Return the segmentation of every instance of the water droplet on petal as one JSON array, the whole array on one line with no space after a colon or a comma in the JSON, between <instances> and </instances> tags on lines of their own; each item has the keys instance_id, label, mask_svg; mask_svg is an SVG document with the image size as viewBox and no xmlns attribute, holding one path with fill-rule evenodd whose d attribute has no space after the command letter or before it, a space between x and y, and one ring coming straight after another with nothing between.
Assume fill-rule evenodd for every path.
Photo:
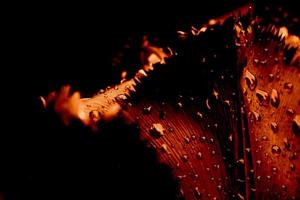
<instances>
[{"instance_id":1,"label":"water droplet on petal","mask_svg":"<svg viewBox=\"0 0 300 200\"><path fill-rule=\"evenodd\" d=\"M244 159L240 159L236 161L238 164L244 165L245 162Z\"/></svg>"},{"instance_id":2,"label":"water droplet on petal","mask_svg":"<svg viewBox=\"0 0 300 200\"><path fill-rule=\"evenodd\" d=\"M246 70L245 75L246 83L249 89L253 91L256 87L257 83L257 79L256 78L250 71Z\"/></svg>"},{"instance_id":3,"label":"water droplet on petal","mask_svg":"<svg viewBox=\"0 0 300 200\"><path fill-rule=\"evenodd\" d=\"M155 125L154 123L150 129L150 133L153 135L151 136L158 138L164 135L165 130L161 124L157 123Z\"/></svg>"},{"instance_id":4,"label":"water droplet on petal","mask_svg":"<svg viewBox=\"0 0 300 200\"><path fill-rule=\"evenodd\" d=\"M143 108L143 112L145 115L149 115L150 114L152 110L152 106L147 106L149 107L145 107Z\"/></svg>"},{"instance_id":5,"label":"water droplet on petal","mask_svg":"<svg viewBox=\"0 0 300 200\"><path fill-rule=\"evenodd\" d=\"M169 152L167 144L162 144L161 146L161 150L166 153L170 153Z\"/></svg>"},{"instance_id":6,"label":"water droplet on petal","mask_svg":"<svg viewBox=\"0 0 300 200\"><path fill-rule=\"evenodd\" d=\"M262 139L262 140L267 141L268 139L268 137L267 136L263 136Z\"/></svg>"},{"instance_id":7,"label":"water droplet on petal","mask_svg":"<svg viewBox=\"0 0 300 200\"><path fill-rule=\"evenodd\" d=\"M231 133L228 138L230 142L232 142L233 138Z\"/></svg>"},{"instance_id":8,"label":"water droplet on petal","mask_svg":"<svg viewBox=\"0 0 300 200\"><path fill-rule=\"evenodd\" d=\"M184 140L187 144L190 143L190 139L188 137L184 137Z\"/></svg>"},{"instance_id":9,"label":"water droplet on petal","mask_svg":"<svg viewBox=\"0 0 300 200\"><path fill-rule=\"evenodd\" d=\"M202 159L202 154L203 153L199 152L197 154L197 159Z\"/></svg>"},{"instance_id":10,"label":"water droplet on petal","mask_svg":"<svg viewBox=\"0 0 300 200\"><path fill-rule=\"evenodd\" d=\"M260 166L262 162L261 160L257 160L256 162L258 166Z\"/></svg>"},{"instance_id":11,"label":"water droplet on petal","mask_svg":"<svg viewBox=\"0 0 300 200\"><path fill-rule=\"evenodd\" d=\"M298 136L300 136L300 115L296 115L293 120L293 122L292 129L294 133Z\"/></svg>"},{"instance_id":12,"label":"water droplet on petal","mask_svg":"<svg viewBox=\"0 0 300 200\"><path fill-rule=\"evenodd\" d=\"M271 105L277 108L278 108L280 102L279 95L278 91L276 89L272 89L271 94Z\"/></svg>"},{"instance_id":13,"label":"water droplet on petal","mask_svg":"<svg viewBox=\"0 0 300 200\"><path fill-rule=\"evenodd\" d=\"M203 114L202 113L198 111L196 114L196 115L198 118L199 119L203 119Z\"/></svg>"},{"instance_id":14,"label":"water droplet on petal","mask_svg":"<svg viewBox=\"0 0 300 200\"><path fill-rule=\"evenodd\" d=\"M264 103L267 104L269 100L269 96L267 92L259 89L256 91L256 95L258 99L260 102L260 103Z\"/></svg>"},{"instance_id":15,"label":"water droplet on petal","mask_svg":"<svg viewBox=\"0 0 300 200\"><path fill-rule=\"evenodd\" d=\"M196 187L194 189L194 194L197 199L200 199L201 198L201 194L199 189L200 188Z\"/></svg>"},{"instance_id":16,"label":"water droplet on petal","mask_svg":"<svg viewBox=\"0 0 300 200\"><path fill-rule=\"evenodd\" d=\"M250 112L249 113L249 117L251 121L260 121L261 119L261 117L259 113L254 111Z\"/></svg>"},{"instance_id":17,"label":"water droplet on petal","mask_svg":"<svg viewBox=\"0 0 300 200\"><path fill-rule=\"evenodd\" d=\"M294 111L292 108L288 108L286 112L287 112L288 115L293 116L295 112Z\"/></svg>"},{"instance_id":18,"label":"water droplet on petal","mask_svg":"<svg viewBox=\"0 0 300 200\"><path fill-rule=\"evenodd\" d=\"M182 156L182 160L185 162L189 161L188 160L188 156L186 154Z\"/></svg>"},{"instance_id":19,"label":"water droplet on petal","mask_svg":"<svg viewBox=\"0 0 300 200\"><path fill-rule=\"evenodd\" d=\"M199 139L203 142L207 141L206 140L206 137L204 136L203 136Z\"/></svg>"},{"instance_id":20,"label":"water droplet on petal","mask_svg":"<svg viewBox=\"0 0 300 200\"><path fill-rule=\"evenodd\" d=\"M209 109L210 111L211 107L209 103L209 99L207 97L206 101L206 105L207 109Z\"/></svg>"},{"instance_id":21,"label":"water droplet on petal","mask_svg":"<svg viewBox=\"0 0 300 200\"><path fill-rule=\"evenodd\" d=\"M260 62L262 65L266 65L267 64L267 60L265 59L266 60L261 60Z\"/></svg>"},{"instance_id":22,"label":"water droplet on petal","mask_svg":"<svg viewBox=\"0 0 300 200\"><path fill-rule=\"evenodd\" d=\"M272 148L272 153L275 154L280 154L281 152L281 148L277 145L273 145Z\"/></svg>"},{"instance_id":23,"label":"water droplet on petal","mask_svg":"<svg viewBox=\"0 0 300 200\"><path fill-rule=\"evenodd\" d=\"M284 138L283 140L286 150L290 151L291 149L291 145L289 141L288 142L288 138Z\"/></svg>"},{"instance_id":24,"label":"water droplet on petal","mask_svg":"<svg viewBox=\"0 0 300 200\"><path fill-rule=\"evenodd\" d=\"M287 187L286 185L282 185L281 187L284 191L285 189L286 191Z\"/></svg>"},{"instance_id":25,"label":"water droplet on petal","mask_svg":"<svg viewBox=\"0 0 300 200\"><path fill-rule=\"evenodd\" d=\"M272 73L268 75L270 81L273 81L274 79L274 73L273 75Z\"/></svg>"},{"instance_id":26,"label":"water droplet on petal","mask_svg":"<svg viewBox=\"0 0 300 200\"><path fill-rule=\"evenodd\" d=\"M293 88L293 84L289 82L285 82L287 83L284 83L284 88L291 91Z\"/></svg>"},{"instance_id":27,"label":"water droplet on petal","mask_svg":"<svg viewBox=\"0 0 300 200\"><path fill-rule=\"evenodd\" d=\"M290 164L290 167L292 171L295 171L295 167L296 168L294 164Z\"/></svg>"},{"instance_id":28,"label":"water droplet on petal","mask_svg":"<svg viewBox=\"0 0 300 200\"><path fill-rule=\"evenodd\" d=\"M279 128L278 127L277 123L273 122L271 122L271 128L274 133L277 133Z\"/></svg>"},{"instance_id":29,"label":"water droplet on petal","mask_svg":"<svg viewBox=\"0 0 300 200\"><path fill-rule=\"evenodd\" d=\"M290 160L294 160L298 157L298 153L297 152L293 152L289 157Z\"/></svg>"},{"instance_id":30,"label":"water droplet on petal","mask_svg":"<svg viewBox=\"0 0 300 200\"><path fill-rule=\"evenodd\" d=\"M244 196L239 193L237 193L237 197L241 200L245 200Z\"/></svg>"}]
</instances>

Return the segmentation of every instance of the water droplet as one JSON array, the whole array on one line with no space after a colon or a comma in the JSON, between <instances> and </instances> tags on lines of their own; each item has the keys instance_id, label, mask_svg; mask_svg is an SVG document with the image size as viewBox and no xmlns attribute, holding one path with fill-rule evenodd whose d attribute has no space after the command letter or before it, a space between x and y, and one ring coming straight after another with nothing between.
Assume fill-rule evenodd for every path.
<instances>
[{"instance_id":1,"label":"water droplet","mask_svg":"<svg viewBox=\"0 0 300 200\"><path fill-rule=\"evenodd\" d=\"M151 136L158 138L164 135L165 130L161 124L157 123L155 125L154 123L150 129L150 133L153 135Z\"/></svg>"},{"instance_id":2,"label":"water droplet","mask_svg":"<svg viewBox=\"0 0 300 200\"><path fill-rule=\"evenodd\" d=\"M269 96L267 92L259 89L256 91L256 95L258 99L261 103L266 103L267 104L269 100Z\"/></svg>"},{"instance_id":3,"label":"water droplet","mask_svg":"<svg viewBox=\"0 0 300 200\"><path fill-rule=\"evenodd\" d=\"M117 101L121 102L127 100L127 96L123 94L121 94L117 96L116 99Z\"/></svg>"},{"instance_id":4,"label":"water droplet","mask_svg":"<svg viewBox=\"0 0 300 200\"><path fill-rule=\"evenodd\" d=\"M210 177L210 181L214 181L214 177Z\"/></svg>"},{"instance_id":5,"label":"water droplet","mask_svg":"<svg viewBox=\"0 0 300 200\"><path fill-rule=\"evenodd\" d=\"M256 162L258 166L261 166L262 161L261 160L257 160Z\"/></svg>"},{"instance_id":6,"label":"water droplet","mask_svg":"<svg viewBox=\"0 0 300 200\"><path fill-rule=\"evenodd\" d=\"M295 167L296 168L294 164L290 164L290 167L292 171L295 171Z\"/></svg>"},{"instance_id":7,"label":"water droplet","mask_svg":"<svg viewBox=\"0 0 300 200\"><path fill-rule=\"evenodd\" d=\"M182 179L186 178L186 175L178 175L177 178L181 180Z\"/></svg>"},{"instance_id":8,"label":"water droplet","mask_svg":"<svg viewBox=\"0 0 300 200\"><path fill-rule=\"evenodd\" d=\"M258 64L259 60L257 59L253 59L254 63L257 64Z\"/></svg>"},{"instance_id":9,"label":"water droplet","mask_svg":"<svg viewBox=\"0 0 300 200\"><path fill-rule=\"evenodd\" d=\"M259 180L261 179L261 176L257 176L256 179Z\"/></svg>"},{"instance_id":10,"label":"water droplet","mask_svg":"<svg viewBox=\"0 0 300 200\"><path fill-rule=\"evenodd\" d=\"M210 143L214 143L214 139L212 138L210 138Z\"/></svg>"},{"instance_id":11,"label":"water droplet","mask_svg":"<svg viewBox=\"0 0 300 200\"><path fill-rule=\"evenodd\" d=\"M228 105L229 107L231 105L230 100L224 100L224 103Z\"/></svg>"},{"instance_id":12,"label":"water droplet","mask_svg":"<svg viewBox=\"0 0 300 200\"><path fill-rule=\"evenodd\" d=\"M213 155L217 154L216 153L215 150L212 150L211 153Z\"/></svg>"},{"instance_id":13,"label":"water droplet","mask_svg":"<svg viewBox=\"0 0 300 200\"><path fill-rule=\"evenodd\" d=\"M244 159L240 159L235 162L242 165L244 165L245 162Z\"/></svg>"},{"instance_id":14,"label":"water droplet","mask_svg":"<svg viewBox=\"0 0 300 200\"><path fill-rule=\"evenodd\" d=\"M217 101L219 98L219 94L214 88L213 91L213 95Z\"/></svg>"},{"instance_id":15,"label":"water droplet","mask_svg":"<svg viewBox=\"0 0 300 200\"><path fill-rule=\"evenodd\" d=\"M249 89L252 91L256 88L257 84L257 80L256 78L250 71L246 70L245 75L246 83Z\"/></svg>"},{"instance_id":16,"label":"water droplet","mask_svg":"<svg viewBox=\"0 0 300 200\"><path fill-rule=\"evenodd\" d=\"M295 112L294 111L292 108L288 108L286 112L287 112L288 115L293 116Z\"/></svg>"},{"instance_id":17,"label":"water droplet","mask_svg":"<svg viewBox=\"0 0 300 200\"><path fill-rule=\"evenodd\" d=\"M203 119L203 114L202 113L198 111L196 114L196 115L198 118L199 119Z\"/></svg>"},{"instance_id":18,"label":"water droplet","mask_svg":"<svg viewBox=\"0 0 300 200\"><path fill-rule=\"evenodd\" d=\"M178 108L181 109L183 108L183 104L180 102L178 102L177 105Z\"/></svg>"},{"instance_id":19,"label":"water droplet","mask_svg":"<svg viewBox=\"0 0 300 200\"><path fill-rule=\"evenodd\" d=\"M105 92L105 90L104 89L100 89L98 93L99 94L101 94Z\"/></svg>"},{"instance_id":20,"label":"water droplet","mask_svg":"<svg viewBox=\"0 0 300 200\"><path fill-rule=\"evenodd\" d=\"M206 171L210 171L210 168L206 168Z\"/></svg>"},{"instance_id":21,"label":"water droplet","mask_svg":"<svg viewBox=\"0 0 300 200\"><path fill-rule=\"evenodd\" d=\"M286 191L287 187L286 185L282 185L281 187L284 191L285 189Z\"/></svg>"},{"instance_id":22,"label":"water droplet","mask_svg":"<svg viewBox=\"0 0 300 200\"><path fill-rule=\"evenodd\" d=\"M233 138L231 133L228 138L230 142L232 142Z\"/></svg>"},{"instance_id":23,"label":"water droplet","mask_svg":"<svg viewBox=\"0 0 300 200\"><path fill-rule=\"evenodd\" d=\"M196 159L202 159L202 153L200 152L198 152L196 157L198 158Z\"/></svg>"},{"instance_id":24,"label":"water droplet","mask_svg":"<svg viewBox=\"0 0 300 200\"><path fill-rule=\"evenodd\" d=\"M167 144L162 144L161 146L161 150L166 153L170 153L169 152Z\"/></svg>"},{"instance_id":25,"label":"water droplet","mask_svg":"<svg viewBox=\"0 0 300 200\"><path fill-rule=\"evenodd\" d=\"M201 198L201 194L199 189L200 188L196 187L194 189L194 194L197 199L200 199Z\"/></svg>"},{"instance_id":26,"label":"water droplet","mask_svg":"<svg viewBox=\"0 0 300 200\"><path fill-rule=\"evenodd\" d=\"M203 136L199 139L203 142L207 141L206 140L206 137L204 136Z\"/></svg>"},{"instance_id":27,"label":"water droplet","mask_svg":"<svg viewBox=\"0 0 300 200\"><path fill-rule=\"evenodd\" d=\"M293 152L290 156L289 158L290 160L294 160L298 157L298 153L297 152Z\"/></svg>"},{"instance_id":28,"label":"water droplet","mask_svg":"<svg viewBox=\"0 0 300 200\"><path fill-rule=\"evenodd\" d=\"M194 140L196 139L196 135L193 134L191 137L193 141Z\"/></svg>"},{"instance_id":29,"label":"water droplet","mask_svg":"<svg viewBox=\"0 0 300 200\"><path fill-rule=\"evenodd\" d=\"M248 153L250 153L251 149L249 148L245 148L245 151Z\"/></svg>"},{"instance_id":30,"label":"water droplet","mask_svg":"<svg viewBox=\"0 0 300 200\"><path fill-rule=\"evenodd\" d=\"M184 137L184 140L187 144L190 143L190 139L188 137Z\"/></svg>"},{"instance_id":31,"label":"water droplet","mask_svg":"<svg viewBox=\"0 0 300 200\"><path fill-rule=\"evenodd\" d=\"M150 114L152 110L152 106L147 106L149 107L145 107L143 108L143 112L145 115L149 115Z\"/></svg>"},{"instance_id":32,"label":"water droplet","mask_svg":"<svg viewBox=\"0 0 300 200\"><path fill-rule=\"evenodd\" d=\"M217 189L220 190L222 189L222 186L221 185L217 185Z\"/></svg>"},{"instance_id":33,"label":"water droplet","mask_svg":"<svg viewBox=\"0 0 300 200\"><path fill-rule=\"evenodd\" d=\"M267 180L271 180L271 176L269 175L266 176Z\"/></svg>"},{"instance_id":34,"label":"water droplet","mask_svg":"<svg viewBox=\"0 0 300 200\"><path fill-rule=\"evenodd\" d=\"M289 82L285 82L287 83L284 83L284 88L288 90L292 90L293 88L293 84Z\"/></svg>"},{"instance_id":35,"label":"water droplet","mask_svg":"<svg viewBox=\"0 0 300 200\"><path fill-rule=\"evenodd\" d=\"M279 128L278 127L277 123L273 122L271 122L271 128L274 133L277 133Z\"/></svg>"},{"instance_id":36,"label":"water droplet","mask_svg":"<svg viewBox=\"0 0 300 200\"><path fill-rule=\"evenodd\" d=\"M271 105L277 108L278 108L280 102L279 95L278 91L276 89L272 89L271 94Z\"/></svg>"},{"instance_id":37,"label":"water droplet","mask_svg":"<svg viewBox=\"0 0 300 200\"><path fill-rule=\"evenodd\" d=\"M259 113L254 111L252 111L248 113L250 114L249 115L250 121L260 121L261 119L261 117Z\"/></svg>"},{"instance_id":38,"label":"water droplet","mask_svg":"<svg viewBox=\"0 0 300 200\"><path fill-rule=\"evenodd\" d=\"M298 136L300 136L300 115L296 115L293 120L293 122L292 129L294 133Z\"/></svg>"},{"instance_id":39,"label":"water droplet","mask_svg":"<svg viewBox=\"0 0 300 200\"><path fill-rule=\"evenodd\" d=\"M241 200L245 200L244 196L239 193L237 193L237 197Z\"/></svg>"},{"instance_id":40,"label":"water droplet","mask_svg":"<svg viewBox=\"0 0 300 200\"><path fill-rule=\"evenodd\" d=\"M207 97L206 101L206 105L207 109L209 109L210 111L211 107L209 103L209 99Z\"/></svg>"},{"instance_id":41,"label":"water droplet","mask_svg":"<svg viewBox=\"0 0 300 200\"><path fill-rule=\"evenodd\" d=\"M275 154L280 154L281 152L281 148L277 145L273 145L272 148L272 153Z\"/></svg>"},{"instance_id":42,"label":"water droplet","mask_svg":"<svg viewBox=\"0 0 300 200\"><path fill-rule=\"evenodd\" d=\"M266 60L262 60L261 59L260 64L265 65L267 64L267 60L265 59Z\"/></svg>"},{"instance_id":43,"label":"water droplet","mask_svg":"<svg viewBox=\"0 0 300 200\"><path fill-rule=\"evenodd\" d=\"M273 81L274 79L274 73L273 75L272 73L268 75L269 79L269 81Z\"/></svg>"},{"instance_id":44,"label":"water droplet","mask_svg":"<svg viewBox=\"0 0 300 200\"><path fill-rule=\"evenodd\" d=\"M182 156L182 160L185 162L189 161L188 160L188 156L186 154Z\"/></svg>"},{"instance_id":45,"label":"water droplet","mask_svg":"<svg viewBox=\"0 0 300 200\"><path fill-rule=\"evenodd\" d=\"M272 168L273 173L277 173L278 169L275 167Z\"/></svg>"},{"instance_id":46,"label":"water droplet","mask_svg":"<svg viewBox=\"0 0 300 200\"><path fill-rule=\"evenodd\" d=\"M288 142L288 138L284 138L283 140L286 150L290 151L291 149L291 145L289 141Z\"/></svg>"},{"instance_id":47,"label":"water droplet","mask_svg":"<svg viewBox=\"0 0 300 200\"><path fill-rule=\"evenodd\" d=\"M170 126L168 126L168 131L170 132L174 132L174 129Z\"/></svg>"},{"instance_id":48,"label":"water droplet","mask_svg":"<svg viewBox=\"0 0 300 200\"><path fill-rule=\"evenodd\" d=\"M263 136L262 139L263 141L267 141L268 139L268 137L267 136Z\"/></svg>"}]
</instances>

